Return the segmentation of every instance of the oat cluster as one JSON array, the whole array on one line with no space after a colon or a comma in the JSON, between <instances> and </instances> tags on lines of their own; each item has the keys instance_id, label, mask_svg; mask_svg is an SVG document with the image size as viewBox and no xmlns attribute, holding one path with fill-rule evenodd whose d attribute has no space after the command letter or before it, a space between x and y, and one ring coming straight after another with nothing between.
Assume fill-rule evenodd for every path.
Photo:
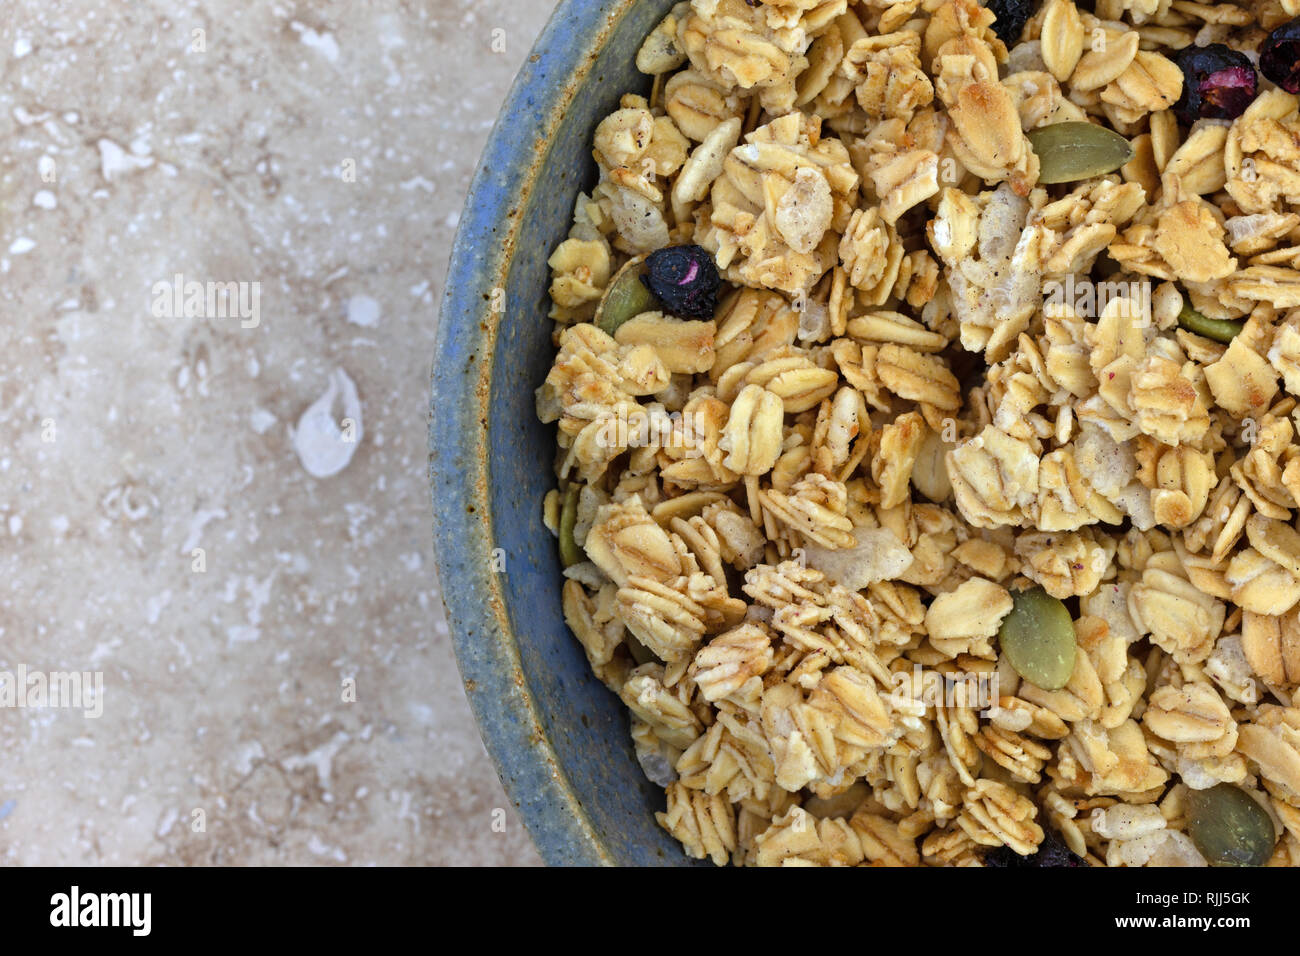
<instances>
[{"instance_id":1,"label":"oat cluster","mask_svg":"<svg viewBox=\"0 0 1300 956\"><path fill-rule=\"evenodd\" d=\"M1010 50L993 31L994 13L969 0L695 0L678 4L641 47L636 66L655 77L651 96L626 95L593 135L600 182L576 201L572 230L550 258L557 357L536 399L541 420L558 425L557 489L545 501L546 525L581 550L566 569L562 608L595 673L627 705L640 766L667 794L659 821L693 857L743 865L979 865L993 847L1031 857L1050 830L1091 865L1204 865L1187 829L1188 791L1236 783L1263 803L1276 829L1272 865L1300 864L1300 538L1295 522L1300 495L1300 100L1268 83L1242 117L1181 126L1172 109L1183 91L1177 49L1219 41L1252 54L1268 31L1300 12L1299 0L1206 4L1184 0L1046 0ZM594 323L602 298L622 266L667 245L707 249L725 282L715 317L704 322L648 310L608 334ZM1023 680L1000 652L998 633L1018 591L1037 585L1067 604L1078 650L1069 683L1050 691ZM1093 121L1131 140L1136 154L1118 172L1046 187L1027 132L1067 121ZM1226 344L1180 326L1184 306L1242 327ZM971 699L969 675L998 679L996 700Z\"/></svg>"}]
</instances>

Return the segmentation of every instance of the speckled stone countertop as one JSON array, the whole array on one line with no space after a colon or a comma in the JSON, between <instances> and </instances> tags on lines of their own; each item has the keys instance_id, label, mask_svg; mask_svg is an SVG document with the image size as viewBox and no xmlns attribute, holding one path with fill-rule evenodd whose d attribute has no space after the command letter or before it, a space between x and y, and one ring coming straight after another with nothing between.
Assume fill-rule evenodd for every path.
<instances>
[{"instance_id":1,"label":"speckled stone countertop","mask_svg":"<svg viewBox=\"0 0 1300 956\"><path fill-rule=\"evenodd\" d=\"M473 166L512 76L555 3L550 0L373 0L369 2L9 0L0 16L0 773L0 864L535 864L538 858L508 804L478 737L455 668L432 567L426 468L427 377L447 253ZM32 697L35 675L86 674L77 707ZM339 457L320 434L339 419L355 445Z\"/></svg>"}]
</instances>

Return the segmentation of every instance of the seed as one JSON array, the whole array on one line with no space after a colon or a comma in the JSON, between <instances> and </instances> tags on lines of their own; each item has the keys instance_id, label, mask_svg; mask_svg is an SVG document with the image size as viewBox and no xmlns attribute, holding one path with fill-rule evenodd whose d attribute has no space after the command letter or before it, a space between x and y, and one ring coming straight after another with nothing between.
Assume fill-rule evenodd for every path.
<instances>
[{"instance_id":1,"label":"seed","mask_svg":"<svg viewBox=\"0 0 1300 956\"><path fill-rule=\"evenodd\" d=\"M1199 851L1212 866L1261 866L1269 860L1276 842L1272 819L1260 804L1241 788L1228 784L1220 784L1208 789L1189 791L1187 796L1188 812L1187 832Z\"/></svg>"},{"instance_id":2,"label":"seed","mask_svg":"<svg viewBox=\"0 0 1300 956\"><path fill-rule=\"evenodd\" d=\"M645 312L658 310L661 306L645 284L642 277L646 274L645 257L637 257L624 265L610 283L597 309L593 324L611 336L625 322Z\"/></svg>"},{"instance_id":3,"label":"seed","mask_svg":"<svg viewBox=\"0 0 1300 956\"><path fill-rule=\"evenodd\" d=\"M577 545L574 535L577 513L578 498L580 487L576 484L571 484L566 491L562 507L559 525L559 550L562 563L566 568L587 560L584 551Z\"/></svg>"},{"instance_id":4,"label":"seed","mask_svg":"<svg viewBox=\"0 0 1300 956\"><path fill-rule=\"evenodd\" d=\"M1132 144L1118 133L1093 123L1081 121L1073 121L1049 125L1030 131L1027 135L1033 149L1040 159L1039 182L1046 184L1064 183L1084 180L1112 172L1130 161L1135 153Z\"/></svg>"},{"instance_id":5,"label":"seed","mask_svg":"<svg viewBox=\"0 0 1300 956\"><path fill-rule=\"evenodd\" d=\"M1242 331L1243 325L1240 321L1210 319L1195 310L1185 303L1178 317L1178 324L1188 331L1221 343L1228 343Z\"/></svg>"},{"instance_id":6,"label":"seed","mask_svg":"<svg viewBox=\"0 0 1300 956\"><path fill-rule=\"evenodd\" d=\"M1055 690L1065 686L1073 672L1076 653L1076 639L1074 625L1069 613L1061 601L1049 595L1040 586L1013 593L1013 608L1001 624L999 631L1000 646L1009 663L1024 678L1042 689Z\"/></svg>"}]
</instances>

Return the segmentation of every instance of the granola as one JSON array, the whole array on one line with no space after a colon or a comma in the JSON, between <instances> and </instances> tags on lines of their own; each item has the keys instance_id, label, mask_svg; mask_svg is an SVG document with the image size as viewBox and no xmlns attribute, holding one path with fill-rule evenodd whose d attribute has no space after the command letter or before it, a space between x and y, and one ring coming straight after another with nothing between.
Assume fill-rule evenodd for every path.
<instances>
[{"instance_id":1,"label":"granola","mask_svg":"<svg viewBox=\"0 0 1300 956\"><path fill-rule=\"evenodd\" d=\"M1232 115L1195 119L1186 54L1257 57L1264 37L1300 5L1045 1L1009 48L993 30L994 13L972 0L692 0L678 3L647 38L635 61L655 81L650 95L626 94L593 133L598 184L575 201L572 230L549 257L556 358L536 397L540 420L557 425L559 490L547 496L546 521L566 553L563 612L597 676L628 706L635 759L667 796L658 820L690 857L740 865L976 866L1070 854L1093 866L1204 865L1215 855L1189 822L1188 803L1224 784L1239 789L1276 823L1272 865L1300 862L1300 311L1300 98L1270 85ZM617 276L666 246L707 256L724 282L714 312L680 317L665 303L603 330L592 323ZM1031 587L1073 626L1074 661L1049 688L1023 677L1006 623ZM1094 122L1129 141L1132 151L1089 179L1059 183L1034 149L1042 127Z\"/></svg>"}]
</instances>

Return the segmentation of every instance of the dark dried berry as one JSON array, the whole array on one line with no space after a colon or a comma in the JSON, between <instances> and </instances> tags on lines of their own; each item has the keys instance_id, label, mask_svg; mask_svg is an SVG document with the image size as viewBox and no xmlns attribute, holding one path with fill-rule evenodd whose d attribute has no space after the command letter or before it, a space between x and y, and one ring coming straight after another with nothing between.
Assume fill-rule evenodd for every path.
<instances>
[{"instance_id":1,"label":"dark dried berry","mask_svg":"<svg viewBox=\"0 0 1300 956\"><path fill-rule=\"evenodd\" d=\"M987 867L1026 868L1055 867L1080 867L1085 865L1084 861L1073 853L1059 835L1046 829L1043 840L1036 853L1027 857L1022 857L1006 846L1000 846L986 852L983 857L983 864Z\"/></svg>"},{"instance_id":2,"label":"dark dried berry","mask_svg":"<svg viewBox=\"0 0 1300 956\"><path fill-rule=\"evenodd\" d=\"M994 13L996 18L992 27L997 36L1009 47L1018 41L1027 21L1032 17L1037 6L1036 0L991 0L987 4L988 9Z\"/></svg>"},{"instance_id":3,"label":"dark dried berry","mask_svg":"<svg viewBox=\"0 0 1300 956\"><path fill-rule=\"evenodd\" d=\"M1175 58L1184 75L1183 91L1174 108L1178 116L1188 125L1199 119L1236 119L1250 104L1257 94L1257 75L1251 62L1243 53L1233 50L1220 42L1201 47L1189 46L1180 51Z\"/></svg>"},{"instance_id":4,"label":"dark dried berry","mask_svg":"<svg viewBox=\"0 0 1300 956\"><path fill-rule=\"evenodd\" d=\"M999 846L985 852L982 858L984 867L1001 868L1020 868L1028 865L1023 858L1006 846Z\"/></svg>"},{"instance_id":5,"label":"dark dried berry","mask_svg":"<svg viewBox=\"0 0 1300 956\"><path fill-rule=\"evenodd\" d=\"M1265 77L1289 93L1300 93L1300 17L1278 27L1271 32L1260 48L1260 70Z\"/></svg>"},{"instance_id":6,"label":"dark dried berry","mask_svg":"<svg viewBox=\"0 0 1300 956\"><path fill-rule=\"evenodd\" d=\"M721 280L715 264L709 253L698 245L686 245L661 249L649 255L645 261L646 273L641 279L670 314L683 318L704 319L712 318L716 309L718 292Z\"/></svg>"},{"instance_id":7,"label":"dark dried berry","mask_svg":"<svg viewBox=\"0 0 1300 956\"><path fill-rule=\"evenodd\" d=\"M1040 867L1063 867L1070 868L1086 866L1085 861L1071 851L1062 838L1056 833L1050 830L1046 830L1043 842L1039 845L1038 852L1028 859L1033 861L1032 865Z\"/></svg>"}]
</instances>

